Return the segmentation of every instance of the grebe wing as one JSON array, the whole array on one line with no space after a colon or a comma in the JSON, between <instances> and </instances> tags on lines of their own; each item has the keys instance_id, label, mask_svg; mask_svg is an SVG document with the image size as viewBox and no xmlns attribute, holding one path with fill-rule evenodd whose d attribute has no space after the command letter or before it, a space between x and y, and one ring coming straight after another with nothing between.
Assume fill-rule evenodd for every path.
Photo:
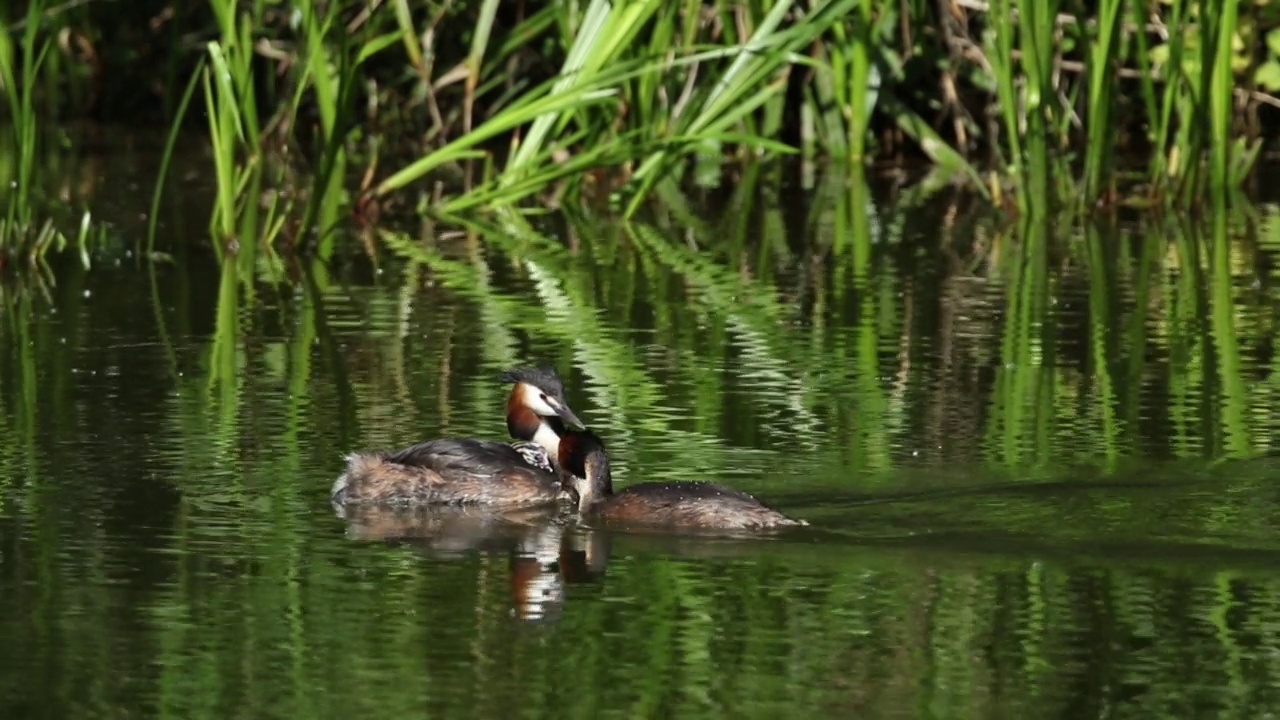
<instances>
[{"instance_id":1,"label":"grebe wing","mask_svg":"<svg viewBox=\"0 0 1280 720\"><path fill-rule=\"evenodd\" d=\"M384 459L397 464L427 468L441 474L461 472L482 475L493 475L517 467L525 469L538 469L536 465L530 464L519 450L506 443L470 438L441 438L417 444L386 455Z\"/></svg>"}]
</instances>

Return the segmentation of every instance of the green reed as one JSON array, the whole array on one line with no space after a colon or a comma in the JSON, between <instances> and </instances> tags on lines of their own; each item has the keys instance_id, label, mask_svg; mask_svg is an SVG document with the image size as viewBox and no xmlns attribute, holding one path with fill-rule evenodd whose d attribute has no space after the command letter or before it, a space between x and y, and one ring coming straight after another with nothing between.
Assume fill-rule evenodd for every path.
<instances>
[{"instance_id":1,"label":"green reed","mask_svg":"<svg viewBox=\"0 0 1280 720\"><path fill-rule=\"evenodd\" d=\"M1020 99L1024 116L1026 152L1024 181L1027 185L1028 198L1022 205L1027 208L1038 207L1038 202L1051 197L1049 181L1050 166L1049 151L1052 120L1062 114L1057 105L1054 85L1055 25L1059 1L1051 0L1047 2L1023 2L1018 5L1019 30L1024 86Z\"/></svg>"},{"instance_id":2,"label":"green reed","mask_svg":"<svg viewBox=\"0 0 1280 720\"><path fill-rule=\"evenodd\" d=\"M664 146L644 155L632 178L638 185L628 209L633 212L656 181L673 170L676 159L675 151L685 145L727 140L766 150L779 150L776 144L757 136L738 137L734 130L750 115L784 90L785 86L776 76L793 56L822 37L835 22L843 22L859 0L833 0L813 4L808 13L788 24L782 23L794 4L780 1L755 22L750 35L740 39L738 47L729 49L733 61L717 73L713 71L714 85L699 95L673 122L671 136Z\"/></svg>"},{"instance_id":3,"label":"green reed","mask_svg":"<svg viewBox=\"0 0 1280 720\"><path fill-rule=\"evenodd\" d=\"M171 125L161 157L148 215L148 222L146 242L146 248L149 255L155 252L155 236L160 210L160 205L175 147L191 100L198 85L203 83L206 88L206 103L208 102L207 87L207 75L199 69L192 76L175 110L174 119ZM219 160L215 155L215 168L226 159ZM199 67L203 69L203 62Z\"/></svg>"},{"instance_id":4,"label":"green reed","mask_svg":"<svg viewBox=\"0 0 1280 720\"><path fill-rule=\"evenodd\" d=\"M1148 141L1158 149L1164 149L1169 130L1169 110L1173 93L1159 91L1152 59L1153 44L1146 33L1133 33L1133 41L1126 49L1122 43L1121 48L1132 56L1136 65L1143 106L1143 112L1148 121L1144 133ZM1147 20L1145 8L1142 3L1127 3L1124 19L1135 27L1142 27ZM1149 177L1158 177L1162 171L1157 169L1163 166L1164 154L1158 150L1151 156ZM1178 19L1183 0L1172 0L1169 4L1173 27L1179 27ZM1180 57L1181 39L1171 35L1167 47L1172 56L1175 42ZM1107 56L1095 50L1091 71ZM1121 52L1118 57L1125 57L1127 53Z\"/></svg>"},{"instance_id":5,"label":"green reed","mask_svg":"<svg viewBox=\"0 0 1280 720\"><path fill-rule=\"evenodd\" d=\"M342 218L343 194L348 164L347 137L353 122L355 88L359 82L358 71L362 63L384 48L402 40L402 32L388 32L364 44L350 39L341 29L343 20L339 3L301 3L301 29L305 35L304 68L294 82L293 100L282 122L294 126L304 96L309 92L319 113L319 131L317 141L318 166L311 180L311 187L299 223L300 227L307 230L314 228L319 237L318 249L322 257L328 257L333 250L335 239L332 232Z\"/></svg>"},{"instance_id":6,"label":"green reed","mask_svg":"<svg viewBox=\"0 0 1280 720\"><path fill-rule=\"evenodd\" d=\"M210 62L202 71L202 82L212 150L216 198L210 221L210 228L220 252L236 239L243 197L249 206L256 204L258 198L246 194L246 185L253 175L254 157L257 150L256 125L251 125L250 113L243 112L240 99L246 92L251 97L253 89L236 80L244 76L232 73L232 67L243 65L233 58L247 54L248 50L234 49L229 59L226 45L214 42L208 45ZM242 36L234 48L249 39ZM252 100L247 98L245 107L251 106ZM239 160L246 157L244 165Z\"/></svg>"},{"instance_id":7,"label":"green reed","mask_svg":"<svg viewBox=\"0 0 1280 720\"><path fill-rule=\"evenodd\" d=\"M49 223L37 231L33 194L36 171L37 147L39 143L39 126L36 107L36 91L41 66L48 56L52 41L39 33L42 2L35 1L28 3L23 32L17 48L7 31L0 31L0 81L3 85L8 107L10 131L8 144L16 159L15 170L3 224L0 228L0 248L17 253L26 248L40 256L49 245Z\"/></svg>"},{"instance_id":8,"label":"green reed","mask_svg":"<svg viewBox=\"0 0 1280 720\"><path fill-rule=\"evenodd\" d=\"M383 33L381 24L353 38L346 30L343 3L299 2L297 28L300 38L283 87L264 88L262 75L254 67L255 44L266 38L260 26L267 8L262 2L241 5L229 0L209 0L221 37L207 45L207 63L196 67L204 93L217 192L210 224L220 248L244 246L247 242L270 249L288 225L299 229L289 234L290 242L311 246L313 238L319 237L317 249L325 257L333 250L333 230L343 217L350 137L361 65L393 44L410 41L411 26ZM268 151L264 141L295 137L303 108L314 108L318 121L313 143L299 144L311 151L312 171L307 174L310 189L281 193L272 188L271 199L260 215L258 187L284 179L290 158ZM171 143L183 125L185 98L170 129ZM260 110L259 97L270 98ZM292 198L301 195L304 202L295 203Z\"/></svg>"},{"instance_id":9,"label":"green reed","mask_svg":"<svg viewBox=\"0 0 1280 720\"><path fill-rule=\"evenodd\" d=\"M411 3L301 2L287 15L265 0L213 0L183 9L157 42L178 44L153 68L111 65L112 78L163 73L166 110L185 106L181 72L194 73L203 92L217 196L210 223L219 246L252 242L263 233L244 219L255 201L249 186L290 185L268 226L279 225L278 239L330 255L353 199L450 214L515 204L570 204L596 192L634 216L668 180L715 184L728 168L798 152L807 159L831 158L840 166L918 154L980 194L1012 190L1022 207L1037 211L1054 203L1139 193L1188 200L1211 188L1238 186L1249 174L1261 147L1241 119L1256 103L1251 99L1250 50L1232 44L1267 30L1265 15L1278 0L1260 0L1256 13L1206 0L1107 0L1094 4L1002 0L953 8L941 3L826 0L809 3L651 2L554 3L516 9L498 1L418 7ZM87 71L72 52L28 41L48 36L51 20L90 43L103 37L84 9L34 3L21 30L0 40L12 115L48 106L60 80L80 94ZM1155 154L1134 174L1116 144L1141 133ZM195 53L180 38L213 37ZM279 171L253 175L271 159ZM175 112L175 132L186 113Z\"/></svg>"},{"instance_id":10,"label":"green reed","mask_svg":"<svg viewBox=\"0 0 1280 720\"><path fill-rule=\"evenodd\" d=\"M1088 135L1085 153L1084 189L1087 196L1096 198L1105 190L1104 185L1114 185L1111 175L1113 168L1113 151L1116 128L1114 113L1116 77L1122 32L1123 0L1102 0L1097 9L1096 28L1089 38L1088 57L1087 101ZM1155 105L1148 98L1147 109L1149 113ZM1146 34L1138 33L1144 40Z\"/></svg>"},{"instance_id":11,"label":"green reed","mask_svg":"<svg viewBox=\"0 0 1280 720\"><path fill-rule=\"evenodd\" d=\"M1173 33L1167 45L1166 76L1167 82L1159 136L1165 141L1163 148L1167 148L1167 157L1158 167L1164 172L1152 178L1173 190L1191 185L1184 180L1193 176L1193 170L1198 164L1197 160L1204 147L1203 123L1196 122L1198 108L1204 106L1195 99L1202 96L1200 74L1194 71L1202 62L1201 55L1204 45L1203 38L1189 46L1187 39L1187 32ZM1182 28L1187 24L1189 0L1175 1L1171 9L1175 27ZM1171 126L1176 129L1171 142L1169 135Z\"/></svg>"},{"instance_id":12,"label":"green reed","mask_svg":"<svg viewBox=\"0 0 1280 720\"><path fill-rule=\"evenodd\" d=\"M1237 2L1202 2L1200 20L1207 27L1200 40L1210 41L1202 52L1202 85L1206 91L1207 108L1205 112L1210 139L1208 180L1216 200L1227 191L1228 166L1232 148L1229 142L1230 107L1234 85L1231 66L1232 56L1232 42L1236 30Z\"/></svg>"},{"instance_id":13,"label":"green reed","mask_svg":"<svg viewBox=\"0 0 1280 720\"><path fill-rule=\"evenodd\" d=\"M634 177L639 189L634 196L643 197L673 161L673 151L723 142L746 141L771 150L786 150L774 141L732 130L783 90L784 84L772 78L794 51L810 42L854 4L850 2L822 3L801 22L785 27L781 23L792 4L780 3L751 27L754 32L734 45L698 50L687 40L693 29L674 33L654 28L669 26L652 20L662 3L636 3L616 7L600 1L588 3L579 22L561 22L575 34L562 40L568 48L559 77L530 89L479 126L390 176L377 187L379 196L398 190L447 164L480 157L475 148L485 141L529 126L508 161L470 195L448 201L442 208L451 212L483 203L512 202L528 195L563 177L576 177L593 166L638 162ZM679 91L671 82L657 79L672 76L716 78L708 88L693 87L678 101L661 108L654 103ZM611 119L621 98L636 106L635 115L648 119L648 124L615 132ZM683 43L672 49L642 44L642 32L657 32L660 39ZM663 17L674 19L669 4ZM568 150L568 160L555 159Z\"/></svg>"},{"instance_id":14,"label":"green reed","mask_svg":"<svg viewBox=\"0 0 1280 720\"><path fill-rule=\"evenodd\" d=\"M210 0L222 36L206 45L208 62L197 69L203 91L213 158L216 193L209 226L219 256L228 251L242 257L245 272L257 262L259 248L269 251L262 257L265 262L278 264L272 251L274 242L283 229L294 202L272 187L264 203L263 187L279 178L279 168L271 177L267 177L268 165L263 149L263 127L256 97L259 89L254 68L255 30L266 8L260 0L241 12L234 0ZM315 22L315 18L304 14L306 23ZM322 83L321 95L332 87ZM182 121L180 113L174 126Z\"/></svg>"},{"instance_id":15,"label":"green reed","mask_svg":"<svg viewBox=\"0 0 1280 720\"><path fill-rule=\"evenodd\" d=\"M572 39L558 78L549 88L548 96L586 97L574 91L579 87L595 87L597 92L612 95L617 91L611 82L597 82L605 67L617 58L620 51L627 46L661 3L646 1L615 5L605 0L592 0L587 6ZM576 104L541 114L531 123L527 132L499 175L498 184L506 189L525 178L534 163L545 164L552 160L545 149L555 127L566 128L575 114L580 123L585 107ZM473 49L472 61L480 59Z\"/></svg>"}]
</instances>

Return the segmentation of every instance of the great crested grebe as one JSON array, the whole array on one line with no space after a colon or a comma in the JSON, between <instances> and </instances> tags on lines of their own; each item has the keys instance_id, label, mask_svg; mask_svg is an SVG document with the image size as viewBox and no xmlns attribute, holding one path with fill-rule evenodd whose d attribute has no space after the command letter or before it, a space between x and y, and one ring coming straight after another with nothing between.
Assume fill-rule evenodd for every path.
<instances>
[{"instance_id":1,"label":"great crested grebe","mask_svg":"<svg viewBox=\"0 0 1280 720\"><path fill-rule=\"evenodd\" d=\"M589 431L565 431L560 439L559 461L565 481L579 496L579 515L615 522L619 524L659 526L672 528L719 530L751 530L809 525L806 521L793 519L767 507L750 495L723 485L705 482L652 482L633 485L615 493L612 486L610 465L602 440Z\"/></svg>"},{"instance_id":2,"label":"great crested grebe","mask_svg":"<svg viewBox=\"0 0 1280 720\"><path fill-rule=\"evenodd\" d=\"M503 372L500 380L514 384L507 405L507 428L516 441L511 444L471 438L439 438L394 451L352 453L348 457L348 467L332 486L331 501L338 505L371 503L409 505L454 504L521 507L554 503L564 494L556 469L561 434L567 431L567 426L584 427L565 402L562 382L551 368L516 368Z\"/></svg>"}]
</instances>

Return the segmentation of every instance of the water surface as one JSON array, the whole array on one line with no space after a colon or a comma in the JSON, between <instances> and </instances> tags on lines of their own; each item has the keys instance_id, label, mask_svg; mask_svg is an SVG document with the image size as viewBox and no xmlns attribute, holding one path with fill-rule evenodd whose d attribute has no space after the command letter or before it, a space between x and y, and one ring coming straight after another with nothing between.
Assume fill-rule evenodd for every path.
<instances>
[{"instance_id":1,"label":"water surface","mask_svg":"<svg viewBox=\"0 0 1280 720\"><path fill-rule=\"evenodd\" d=\"M1276 710L1280 667L1280 461L1270 458L1277 421L1274 365L1276 206L1265 203L1219 222L1130 217L1102 224L1014 223L975 212L965 199L843 189L689 192L627 227L603 214L551 215L526 228L495 222L476 231L409 225L409 257L382 255L376 268L355 252L275 266L266 258L220 268L200 236L208 214L198 171L178 172L180 206L161 218L161 245L174 260L149 264L133 251L142 236L147 154L135 148L80 163L76 196L113 224L88 273L70 256L57 259L47 296L29 281L3 284L0 372L0 717L95 717L1261 717ZM658 478L729 482L812 524L812 528L755 541L597 532L548 519L377 515L340 519L325 497L346 452L450 434L503 437L501 368L528 361L553 362L564 374L572 407L608 440L619 485Z\"/></svg>"}]
</instances>

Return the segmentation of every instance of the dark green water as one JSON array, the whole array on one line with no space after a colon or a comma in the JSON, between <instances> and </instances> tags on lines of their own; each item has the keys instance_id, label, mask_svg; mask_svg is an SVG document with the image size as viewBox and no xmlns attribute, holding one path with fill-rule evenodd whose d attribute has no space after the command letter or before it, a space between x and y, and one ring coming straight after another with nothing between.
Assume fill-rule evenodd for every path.
<instances>
[{"instance_id":1,"label":"dark green water","mask_svg":"<svg viewBox=\"0 0 1280 720\"><path fill-rule=\"evenodd\" d=\"M355 717L887 717L892 718L1267 717L1280 703L1280 463L1267 458L1278 436L1274 267L1280 236L1274 205L1202 223L1132 218L1104 226L1047 221L1019 227L971 215L960 201L831 190L778 198L770 192L679 197L631 228L604 217L554 216L530 229L500 222L475 236L429 227L409 260L384 255L379 268L341 254L327 263L250 258L223 270L202 248L207 211L195 182L161 224L171 263L140 263L125 250L138 241L146 174L112 155L87 171L98 215L115 223L90 272L61 257L47 298L28 283L3 285L0 375L0 717L348 718ZM620 484L649 479L716 479L750 491L814 527L774 539L746 541L594 533L528 518L336 517L325 496L346 452L451 434L503 437L501 367L537 359L555 363L565 375L573 408L608 440Z\"/></svg>"}]
</instances>

